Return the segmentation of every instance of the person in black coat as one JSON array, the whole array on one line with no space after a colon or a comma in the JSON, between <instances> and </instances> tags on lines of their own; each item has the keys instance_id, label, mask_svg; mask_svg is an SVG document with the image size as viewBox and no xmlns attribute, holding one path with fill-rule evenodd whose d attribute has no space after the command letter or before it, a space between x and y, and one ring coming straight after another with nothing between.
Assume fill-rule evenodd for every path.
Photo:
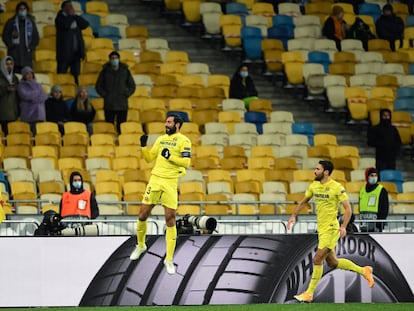
<instances>
[{"instance_id":1,"label":"person in black coat","mask_svg":"<svg viewBox=\"0 0 414 311\"><path fill-rule=\"evenodd\" d=\"M63 136L64 133L64 123L69 120L70 117L68 108L63 98L62 89L60 85L56 85L52 87L50 97L45 101L46 117L46 121L53 122L57 123L60 131Z\"/></svg>"},{"instance_id":2,"label":"person in black coat","mask_svg":"<svg viewBox=\"0 0 414 311\"><path fill-rule=\"evenodd\" d=\"M375 147L376 168L379 172L386 169L396 169L396 159L399 154L402 143L399 133L396 127L392 125L391 116L391 111L388 109L380 109L380 124L369 128L367 134L367 142L369 146Z\"/></svg>"},{"instance_id":3,"label":"person in black coat","mask_svg":"<svg viewBox=\"0 0 414 311\"><path fill-rule=\"evenodd\" d=\"M39 42L39 33L33 16L29 12L29 5L25 2L19 2L16 6L16 14L8 20L5 25L2 36L3 41L7 47L7 55L11 56L14 60L14 72L20 72L22 68L27 66L32 67L33 53Z\"/></svg>"},{"instance_id":4,"label":"person in black coat","mask_svg":"<svg viewBox=\"0 0 414 311\"><path fill-rule=\"evenodd\" d=\"M376 29L377 35L380 39L384 39L389 41L391 50L395 52L395 40L403 40L404 27L404 23L402 19L398 16L393 13L393 8L391 4L386 4L383 8L383 13L376 22Z\"/></svg>"},{"instance_id":5,"label":"person in black coat","mask_svg":"<svg viewBox=\"0 0 414 311\"><path fill-rule=\"evenodd\" d=\"M240 99L244 100L247 110L248 108L248 104L251 99L257 98L258 94L253 79L249 75L248 68L246 65L242 65L237 68L230 82L229 93L229 97L232 98Z\"/></svg>"},{"instance_id":6,"label":"person in black coat","mask_svg":"<svg viewBox=\"0 0 414 311\"><path fill-rule=\"evenodd\" d=\"M66 73L69 67L71 72L75 79L75 83L78 84L78 77L80 73L80 61L85 58L85 46L82 34L82 30L87 28L89 25L88 21L87 21L80 16L76 15L71 1L64 1L61 6L61 9L58 13L55 19L56 33L56 48L57 70L58 73Z\"/></svg>"},{"instance_id":7,"label":"person in black coat","mask_svg":"<svg viewBox=\"0 0 414 311\"><path fill-rule=\"evenodd\" d=\"M119 134L120 132L120 125L127 120L128 104L128 98L135 92L136 86L133 78L128 68L127 64L120 62L120 54L116 51L112 51L109 55L109 61L104 65L98 77L95 87L96 90L99 95L104 98L104 104L105 122L115 123L116 119L116 127Z\"/></svg>"}]
</instances>

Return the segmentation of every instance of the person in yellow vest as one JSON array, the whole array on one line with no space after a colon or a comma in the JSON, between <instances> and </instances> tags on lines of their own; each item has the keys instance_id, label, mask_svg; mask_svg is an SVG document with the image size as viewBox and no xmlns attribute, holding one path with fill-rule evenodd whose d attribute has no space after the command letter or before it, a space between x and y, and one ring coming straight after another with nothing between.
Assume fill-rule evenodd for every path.
<instances>
[{"instance_id":1,"label":"person in yellow vest","mask_svg":"<svg viewBox=\"0 0 414 311\"><path fill-rule=\"evenodd\" d=\"M163 205L165 214L166 230L165 236L166 246L166 252L164 263L168 274L175 274L175 267L173 261L173 257L175 250L177 234L176 221L176 212L178 205L178 178L186 174L186 169L191 165L191 142L187 137L180 133L180 130L184 120L178 115L168 115L165 122L166 134L159 136L156 140L151 148L146 147L148 135L142 135L140 139L144 159L148 162L155 160L155 164L151 172L151 176L146 188L137 222L137 244L130 256L130 260L137 260L148 249L145 243L147 228L147 220L153 207L157 204Z\"/></svg>"},{"instance_id":2,"label":"person in yellow vest","mask_svg":"<svg viewBox=\"0 0 414 311\"><path fill-rule=\"evenodd\" d=\"M368 167L365 172L366 182L367 182L365 186L361 188L359 196L359 205L360 219L369 220L381 219L383 220L387 218L389 210L388 192L382 185L378 184L378 173L377 169L373 167ZM384 223L379 222L377 223L368 223L367 221L366 226L361 226L361 231L378 232L382 232L383 226L384 228Z\"/></svg>"},{"instance_id":3,"label":"person in yellow vest","mask_svg":"<svg viewBox=\"0 0 414 311\"><path fill-rule=\"evenodd\" d=\"M77 218L94 219L99 216L99 208L97 202L93 193L89 190L85 190L83 187L83 181L82 176L79 172L75 171L70 174L70 191L65 192L62 196L60 203L60 214L62 218Z\"/></svg>"}]
</instances>

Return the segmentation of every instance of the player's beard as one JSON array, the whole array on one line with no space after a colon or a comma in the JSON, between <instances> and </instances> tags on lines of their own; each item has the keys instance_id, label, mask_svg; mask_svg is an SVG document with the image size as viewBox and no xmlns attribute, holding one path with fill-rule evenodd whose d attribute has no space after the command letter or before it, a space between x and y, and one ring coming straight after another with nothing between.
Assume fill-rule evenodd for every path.
<instances>
[{"instance_id":1,"label":"player's beard","mask_svg":"<svg viewBox=\"0 0 414 311\"><path fill-rule=\"evenodd\" d=\"M321 174L317 175L315 173L315 176L314 180L317 181L321 181L322 180L324 176L322 172Z\"/></svg>"},{"instance_id":2,"label":"player's beard","mask_svg":"<svg viewBox=\"0 0 414 311\"><path fill-rule=\"evenodd\" d=\"M171 135L175 133L176 132L176 128L175 126L171 127L166 126L166 134Z\"/></svg>"}]
</instances>

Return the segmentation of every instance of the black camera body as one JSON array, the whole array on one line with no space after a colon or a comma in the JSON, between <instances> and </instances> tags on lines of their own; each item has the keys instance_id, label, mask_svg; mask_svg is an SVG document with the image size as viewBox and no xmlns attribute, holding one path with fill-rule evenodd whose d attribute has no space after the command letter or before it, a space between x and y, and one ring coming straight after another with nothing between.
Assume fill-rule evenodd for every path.
<instances>
[{"instance_id":1,"label":"black camera body","mask_svg":"<svg viewBox=\"0 0 414 311\"><path fill-rule=\"evenodd\" d=\"M176 220L177 234L212 234L215 230L217 225L217 221L215 218L206 216L193 216L189 214L185 214L182 218Z\"/></svg>"},{"instance_id":2,"label":"black camera body","mask_svg":"<svg viewBox=\"0 0 414 311\"><path fill-rule=\"evenodd\" d=\"M34 234L36 236L53 236L60 235L62 234L62 230L66 228L66 227L61 221L62 218L61 215L52 210L50 210L45 212L42 222L35 231Z\"/></svg>"}]
</instances>

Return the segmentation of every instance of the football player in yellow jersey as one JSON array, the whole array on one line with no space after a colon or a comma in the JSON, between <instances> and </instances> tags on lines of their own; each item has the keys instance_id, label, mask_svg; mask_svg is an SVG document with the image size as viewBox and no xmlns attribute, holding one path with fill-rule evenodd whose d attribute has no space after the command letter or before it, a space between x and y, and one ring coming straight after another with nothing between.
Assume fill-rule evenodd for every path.
<instances>
[{"instance_id":1,"label":"football player in yellow jersey","mask_svg":"<svg viewBox=\"0 0 414 311\"><path fill-rule=\"evenodd\" d=\"M288 221L288 230L296 220L296 216L305 205L313 198L315 202L317 219L318 233L318 247L313 259L313 271L310 283L307 290L301 294L293 296L295 299L301 302L312 302L315 289L323 274L323 264L325 259L329 267L352 271L356 272L364 277L368 282L370 288L374 285L374 281L371 266L362 267L345 258L337 258L335 252L335 248L340 237L343 238L346 236L346 228L352 214L352 212L348 197L343 186L330 177L333 170L333 164L329 161L319 161L314 171L315 176L314 181L307 190L303 199L299 202ZM337 219L339 202L341 202L345 210L344 219L341 227Z\"/></svg>"},{"instance_id":2,"label":"football player in yellow jersey","mask_svg":"<svg viewBox=\"0 0 414 311\"><path fill-rule=\"evenodd\" d=\"M130 257L131 260L137 260L147 249L145 242L147 227L147 220L153 207L157 204L163 205L165 213L166 229L166 254L164 262L168 274L175 274L175 267L173 261L177 235L176 224L176 212L178 204L178 178L184 175L191 162L191 142L187 137L180 133L180 129L183 123L183 119L177 115L169 115L166 119L165 125L166 129L166 133L158 138L150 149L146 146L148 135L141 136L141 142L143 157L147 162L156 161L154 166L151 172L151 176L145 191L137 223L137 245Z\"/></svg>"}]
</instances>

